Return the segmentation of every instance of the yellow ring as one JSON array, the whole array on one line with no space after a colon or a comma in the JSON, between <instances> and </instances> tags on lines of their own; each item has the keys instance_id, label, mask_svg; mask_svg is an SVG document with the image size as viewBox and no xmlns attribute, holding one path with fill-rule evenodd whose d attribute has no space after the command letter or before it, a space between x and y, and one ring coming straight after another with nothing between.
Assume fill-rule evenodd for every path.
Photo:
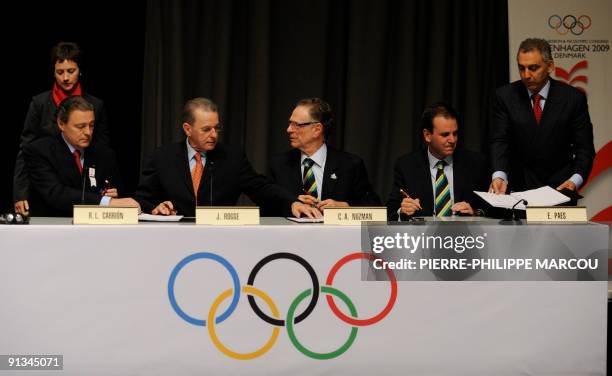
<instances>
[{"instance_id":1,"label":"yellow ring","mask_svg":"<svg viewBox=\"0 0 612 376\"><path fill-rule=\"evenodd\" d=\"M224 346L218 338L215 331L215 317L218 306L233 293L233 289L228 289L217 297L211 307L208 316L207 325L209 334L215 346L224 354L232 358L242 360L248 360L256 358L264 354L273 346L277 339L279 334L279 327L274 327L271 337L263 347L251 353L237 353ZM272 299L264 292L252 286L243 286L242 291L243 293L257 296L263 299L270 308L272 312L273 317L280 318L279 311Z\"/></svg>"}]
</instances>

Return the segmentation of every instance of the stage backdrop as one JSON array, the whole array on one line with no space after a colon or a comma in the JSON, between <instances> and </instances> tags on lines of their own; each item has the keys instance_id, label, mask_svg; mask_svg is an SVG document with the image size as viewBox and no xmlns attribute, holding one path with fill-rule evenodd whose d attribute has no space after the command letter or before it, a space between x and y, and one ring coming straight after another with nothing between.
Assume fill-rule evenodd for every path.
<instances>
[{"instance_id":1,"label":"stage backdrop","mask_svg":"<svg viewBox=\"0 0 612 376\"><path fill-rule=\"evenodd\" d=\"M612 207L609 202L612 195L612 176L609 168L612 164L612 128L609 120L612 115L610 108L610 94L612 90L612 53L610 49L610 40L612 36L612 28L609 21L612 13L612 3L608 0L571 0L550 2L545 0L514 0L508 2L509 46L509 61L511 81L518 80L519 75L516 63L516 51L521 41L529 37L544 38L550 42L556 67L553 78L565 82L587 93L590 116L594 127L594 142L597 153L591 175L581 189L581 194L586 197L580 202L588 208L589 216L596 220L612 221Z\"/></svg>"}]
</instances>

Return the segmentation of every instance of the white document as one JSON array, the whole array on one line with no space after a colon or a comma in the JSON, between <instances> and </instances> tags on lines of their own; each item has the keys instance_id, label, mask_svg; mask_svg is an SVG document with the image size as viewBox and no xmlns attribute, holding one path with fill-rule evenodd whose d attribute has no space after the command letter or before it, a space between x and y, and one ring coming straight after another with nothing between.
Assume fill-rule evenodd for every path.
<instances>
[{"instance_id":1,"label":"white document","mask_svg":"<svg viewBox=\"0 0 612 376\"><path fill-rule=\"evenodd\" d=\"M319 218L313 218L303 217L299 218L293 217L286 217L288 220L299 223L323 223L324 220L323 217Z\"/></svg>"},{"instance_id":2,"label":"white document","mask_svg":"<svg viewBox=\"0 0 612 376\"><path fill-rule=\"evenodd\" d=\"M145 214L143 213L138 216L139 221L145 221L166 222L176 222L180 221L183 217L183 215L171 215L167 216L161 215L157 215Z\"/></svg>"},{"instance_id":3,"label":"white document","mask_svg":"<svg viewBox=\"0 0 612 376\"><path fill-rule=\"evenodd\" d=\"M536 189L519 192L513 192L508 195L498 195L493 193L473 191L493 207L497 207L511 209L519 200L523 199L527 201L529 206L553 206L570 201L570 198L564 195L558 191L548 186L544 186ZM516 209L526 210L525 204L521 203L516 206Z\"/></svg>"}]
</instances>

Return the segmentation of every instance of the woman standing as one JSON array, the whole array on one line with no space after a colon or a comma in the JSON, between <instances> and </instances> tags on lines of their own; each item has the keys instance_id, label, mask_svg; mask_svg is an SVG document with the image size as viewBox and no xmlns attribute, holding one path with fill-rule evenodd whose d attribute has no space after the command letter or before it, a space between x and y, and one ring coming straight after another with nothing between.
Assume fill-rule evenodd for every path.
<instances>
[{"instance_id":1,"label":"woman standing","mask_svg":"<svg viewBox=\"0 0 612 376\"><path fill-rule=\"evenodd\" d=\"M54 74L54 81L52 89L39 94L32 98L25 121L20 140L20 145L15 165L13 191L13 197L15 213L28 214L29 210L28 196L30 182L23 155L23 147L28 144L40 138L47 136L58 136L60 132L56 120L56 111L59 104L65 98L78 95L82 96L95 107L95 128L93 136L93 142L109 143L109 135L103 101L83 91L80 81L81 73L79 65L81 53L77 44L69 42L60 42L51 49L51 62Z\"/></svg>"}]
</instances>

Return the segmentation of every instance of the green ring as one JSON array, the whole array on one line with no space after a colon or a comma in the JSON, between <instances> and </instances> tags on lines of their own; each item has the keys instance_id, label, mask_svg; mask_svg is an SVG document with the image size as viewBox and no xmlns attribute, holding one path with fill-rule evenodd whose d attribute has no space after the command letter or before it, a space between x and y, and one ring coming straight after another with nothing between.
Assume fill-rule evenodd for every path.
<instances>
[{"instance_id":1,"label":"green ring","mask_svg":"<svg viewBox=\"0 0 612 376\"><path fill-rule=\"evenodd\" d=\"M297 296L290 306L287 314L286 325L287 332L291 342L300 352L309 357L314 359L323 360L331 359L340 356L350 348L357 337L358 327L353 327L348 339L341 347L334 351L327 353L317 353L310 350L303 346L298 340L294 331L294 314L297 307L304 299L311 295L313 289L308 289ZM326 286L321 286L321 292L333 295L341 299L346 304L350 311L352 317L357 318L357 311L353 303L344 293L334 288Z\"/></svg>"}]
</instances>

